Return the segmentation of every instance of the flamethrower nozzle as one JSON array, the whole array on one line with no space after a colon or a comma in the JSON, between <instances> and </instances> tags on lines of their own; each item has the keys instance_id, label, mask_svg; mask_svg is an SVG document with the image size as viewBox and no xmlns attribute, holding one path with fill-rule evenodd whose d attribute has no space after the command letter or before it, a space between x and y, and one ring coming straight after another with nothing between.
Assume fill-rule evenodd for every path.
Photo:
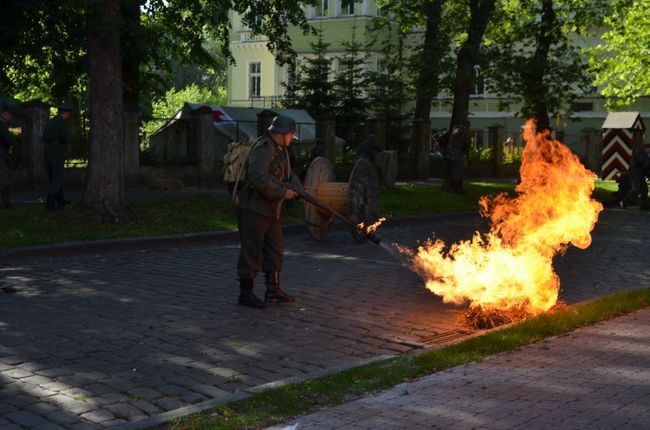
<instances>
[{"instance_id":1,"label":"flamethrower nozzle","mask_svg":"<svg viewBox=\"0 0 650 430\"><path fill-rule=\"evenodd\" d=\"M366 235L369 240L378 245L381 243L382 239L379 237L373 232L367 232Z\"/></svg>"}]
</instances>

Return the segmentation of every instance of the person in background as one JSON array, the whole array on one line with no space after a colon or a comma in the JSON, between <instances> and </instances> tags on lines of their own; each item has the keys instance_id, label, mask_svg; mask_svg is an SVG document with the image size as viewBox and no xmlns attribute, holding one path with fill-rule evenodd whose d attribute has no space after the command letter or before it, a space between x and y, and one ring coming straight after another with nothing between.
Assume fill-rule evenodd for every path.
<instances>
[{"instance_id":1,"label":"person in background","mask_svg":"<svg viewBox=\"0 0 650 430\"><path fill-rule=\"evenodd\" d=\"M629 182L630 189L621 201L621 206L625 208L637 201L640 209L650 209L650 203L648 193L647 178L650 177L650 144L647 144L643 147L635 150L632 155L632 159L627 173Z\"/></svg>"},{"instance_id":2,"label":"person in background","mask_svg":"<svg viewBox=\"0 0 650 430\"><path fill-rule=\"evenodd\" d=\"M451 193L464 194L464 189L463 184L465 168L465 156L469 147L469 129L465 126L459 126L454 128L451 134L449 144L448 156L451 162Z\"/></svg>"},{"instance_id":3,"label":"person in background","mask_svg":"<svg viewBox=\"0 0 650 430\"><path fill-rule=\"evenodd\" d=\"M17 143L16 140L9 131L9 125L16 116L18 112L18 108L12 104L5 104L0 111L0 209L8 209L12 207L10 200L11 188L11 173L8 162L10 154Z\"/></svg>"},{"instance_id":4,"label":"person in background","mask_svg":"<svg viewBox=\"0 0 650 430\"><path fill-rule=\"evenodd\" d=\"M49 211L60 209L67 203L64 197L63 185L64 181L65 163L67 156L67 146L72 143L72 137L69 127L69 123L72 109L72 105L68 103L63 103L58 106L58 111L57 115L50 119L46 124L43 135L44 145L44 158L48 183L48 193L46 201L46 210Z\"/></svg>"},{"instance_id":5,"label":"person in background","mask_svg":"<svg viewBox=\"0 0 650 430\"><path fill-rule=\"evenodd\" d=\"M362 158L366 158L371 161L373 161L376 154L382 152L383 150L377 143L375 135L372 134L367 136L365 140L357 147L356 154L356 159Z\"/></svg>"}]
</instances>

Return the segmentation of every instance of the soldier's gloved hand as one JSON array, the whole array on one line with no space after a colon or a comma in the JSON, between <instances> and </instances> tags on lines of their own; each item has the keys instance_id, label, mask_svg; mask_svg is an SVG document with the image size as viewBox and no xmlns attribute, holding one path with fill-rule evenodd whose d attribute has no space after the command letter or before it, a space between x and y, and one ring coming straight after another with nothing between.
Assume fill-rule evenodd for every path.
<instances>
[{"instance_id":1,"label":"soldier's gloved hand","mask_svg":"<svg viewBox=\"0 0 650 430\"><path fill-rule=\"evenodd\" d=\"M290 200L296 198L298 195L295 191L288 189L285 190L284 199L286 200Z\"/></svg>"}]
</instances>

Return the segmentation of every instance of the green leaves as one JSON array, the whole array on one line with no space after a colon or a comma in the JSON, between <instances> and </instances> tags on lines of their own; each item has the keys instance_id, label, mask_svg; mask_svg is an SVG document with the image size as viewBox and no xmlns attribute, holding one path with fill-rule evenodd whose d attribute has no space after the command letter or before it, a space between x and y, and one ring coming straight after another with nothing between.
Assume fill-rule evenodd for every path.
<instances>
[{"instance_id":1,"label":"green leaves","mask_svg":"<svg viewBox=\"0 0 650 430\"><path fill-rule=\"evenodd\" d=\"M191 84L181 89L172 88L166 92L164 96L152 103L152 113L153 119L143 125L142 132L148 135L154 132L165 123L183 106L185 102L196 103L216 104L217 105L225 104L227 97L225 88L221 87L200 87L195 84Z\"/></svg>"},{"instance_id":2,"label":"green leaves","mask_svg":"<svg viewBox=\"0 0 650 430\"><path fill-rule=\"evenodd\" d=\"M618 0L615 4L611 15L605 18L604 22L608 29L602 36L602 43L588 50L590 70L595 74L595 84L602 87L602 95L606 97L608 107L612 109L621 108L632 103L640 97L650 94L650 0L641 0L632 2L628 0Z\"/></svg>"}]
</instances>

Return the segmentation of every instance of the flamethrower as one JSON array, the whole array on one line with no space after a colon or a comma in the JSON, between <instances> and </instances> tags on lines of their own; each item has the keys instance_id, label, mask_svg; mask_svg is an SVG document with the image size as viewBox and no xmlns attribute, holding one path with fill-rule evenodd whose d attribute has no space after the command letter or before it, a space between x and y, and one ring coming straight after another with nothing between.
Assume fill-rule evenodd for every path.
<instances>
[{"instance_id":1,"label":"flamethrower","mask_svg":"<svg viewBox=\"0 0 650 430\"><path fill-rule=\"evenodd\" d=\"M303 190L290 183L283 184L289 189L297 193L302 200L319 208L324 210L345 223L357 234L365 237L374 243L378 245L381 243L381 238L379 237L364 224L358 225L347 217Z\"/></svg>"}]
</instances>

